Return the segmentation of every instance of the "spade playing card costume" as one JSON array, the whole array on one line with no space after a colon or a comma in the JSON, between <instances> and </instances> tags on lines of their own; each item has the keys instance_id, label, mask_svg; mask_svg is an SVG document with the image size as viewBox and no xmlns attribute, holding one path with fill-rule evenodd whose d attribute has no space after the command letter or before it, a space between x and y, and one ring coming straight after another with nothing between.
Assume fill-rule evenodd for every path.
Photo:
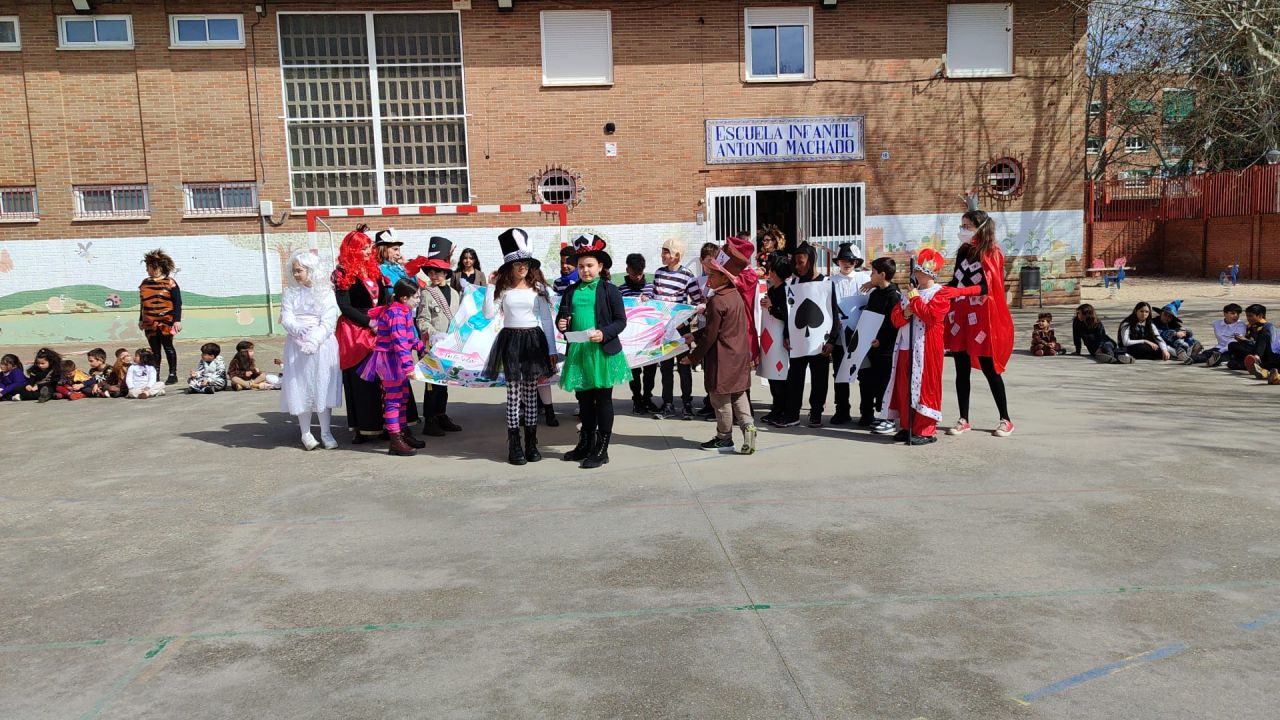
<instances>
[{"instance_id":1,"label":"spade playing card costume","mask_svg":"<svg viewBox=\"0 0 1280 720\"><path fill-rule=\"evenodd\" d=\"M890 382L885 397L886 409L883 416L890 420L899 419L904 430L909 410L915 410L910 429L912 436L926 438L935 436L937 423L941 420L942 368L944 361L944 335L947 315L955 299L980 295L981 286L958 288L934 284L931 288L910 291L893 310L891 317L894 325L899 328ZM917 271L934 277L945 261L936 251L925 249L919 256ZM903 311L909 307L912 315L909 319Z\"/></svg>"},{"instance_id":2,"label":"spade playing card costume","mask_svg":"<svg viewBox=\"0 0 1280 720\"><path fill-rule=\"evenodd\" d=\"M820 353L822 344L828 342L835 310L831 306L825 310L811 299L804 299L791 308L791 327L817 329L811 331L822 335L817 346L820 351L810 354L796 355L795 349L799 340L793 328L789 334L789 341L793 349L787 380L787 408L780 422L787 424L798 422L802 407L805 376L808 372L811 386L809 401L811 425L815 421L819 422L825 405L830 377L830 358ZM796 255L805 254L808 260L807 275L794 274L789 281L789 285L824 282L826 278L823 274L816 272L816 250L806 242L801 244L796 250Z\"/></svg>"}]
</instances>

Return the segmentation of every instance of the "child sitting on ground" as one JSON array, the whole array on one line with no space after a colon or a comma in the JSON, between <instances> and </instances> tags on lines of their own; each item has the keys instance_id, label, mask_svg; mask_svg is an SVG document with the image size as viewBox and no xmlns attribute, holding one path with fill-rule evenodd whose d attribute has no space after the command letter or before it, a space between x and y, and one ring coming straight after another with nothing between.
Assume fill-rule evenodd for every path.
<instances>
[{"instance_id":1,"label":"child sitting on ground","mask_svg":"<svg viewBox=\"0 0 1280 720\"><path fill-rule=\"evenodd\" d=\"M1193 356L1193 363L1203 363L1208 367L1215 367L1220 363L1223 356L1227 354L1230 343L1234 342L1237 335L1243 336L1247 329L1245 323L1239 319L1243 311L1242 307L1235 303L1229 303L1223 307L1223 318L1212 322L1216 345Z\"/></svg>"},{"instance_id":2,"label":"child sitting on ground","mask_svg":"<svg viewBox=\"0 0 1280 720\"><path fill-rule=\"evenodd\" d=\"M1246 361L1250 356L1257 355L1262 347L1270 347L1275 328L1266 320L1266 307L1259 304L1252 304L1245 309L1246 329L1244 333L1235 335L1234 340L1228 346L1228 368L1235 370L1247 370Z\"/></svg>"},{"instance_id":3,"label":"child sitting on ground","mask_svg":"<svg viewBox=\"0 0 1280 720\"><path fill-rule=\"evenodd\" d=\"M6 400L19 399L19 394L27 384L27 379L21 365L20 359L15 354L5 354L0 360L0 401Z\"/></svg>"},{"instance_id":4,"label":"child sitting on ground","mask_svg":"<svg viewBox=\"0 0 1280 720\"><path fill-rule=\"evenodd\" d=\"M126 348L118 348L114 353L115 361L107 376L107 384L105 397L119 398L127 395L127 374L131 364L131 355Z\"/></svg>"},{"instance_id":5,"label":"child sitting on ground","mask_svg":"<svg viewBox=\"0 0 1280 720\"><path fill-rule=\"evenodd\" d=\"M1152 312L1150 304L1146 302L1139 302L1119 327L1120 346L1135 359L1150 360L1170 360L1169 348L1154 326L1152 319Z\"/></svg>"},{"instance_id":6,"label":"child sitting on ground","mask_svg":"<svg viewBox=\"0 0 1280 720\"><path fill-rule=\"evenodd\" d=\"M126 377L126 383L128 390L128 397L138 399L144 399L165 394L165 387L163 383L157 381L157 368L153 365L154 359L150 350L145 348L139 348L134 355L133 362L129 367Z\"/></svg>"},{"instance_id":7,"label":"child sitting on ground","mask_svg":"<svg viewBox=\"0 0 1280 720\"><path fill-rule=\"evenodd\" d=\"M254 357L254 348L252 343L248 341L241 341L237 346L237 352L227 367L227 376L232 389L236 391L249 389L256 390L266 390L270 389L267 376L257 369Z\"/></svg>"},{"instance_id":8,"label":"child sitting on ground","mask_svg":"<svg viewBox=\"0 0 1280 720\"><path fill-rule=\"evenodd\" d=\"M1162 307L1157 317L1153 317L1153 325L1176 358L1186 364L1194 362L1194 356L1203 351L1203 347L1195 339L1192 332L1184 327L1178 315L1182 301L1175 300Z\"/></svg>"},{"instance_id":9,"label":"child sitting on ground","mask_svg":"<svg viewBox=\"0 0 1280 720\"><path fill-rule=\"evenodd\" d=\"M64 359L61 364L61 373L57 388L59 396L72 400L76 400L85 398L84 383L90 378L87 374L79 370L72 359Z\"/></svg>"},{"instance_id":10,"label":"child sitting on ground","mask_svg":"<svg viewBox=\"0 0 1280 720\"><path fill-rule=\"evenodd\" d=\"M42 403L56 398L61 399L56 390L57 383L61 375L61 356L54 350L47 348L42 348L37 351L33 364L26 371L26 384L19 393L19 397L23 400L35 400Z\"/></svg>"},{"instance_id":11,"label":"child sitting on ground","mask_svg":"<svg viewBox=\"0 0 1280 720\"><path fill-rule=\"evenodd\" d=\"M111 369L106 363L106 354L103 348L94 348L87 353L88 373L89 379L84 382L82 392L89 397L107 397L107 376Z\"/></svg>"},{"instance_id":12,"label":"child sitting on ground","mask_svg":"<svg viewBox=\"0 0 1280 720\"><path fill-rule=\"evenodd\" d=\"M1065 355L1066 351L1056 339L1056 335L1052 325L1052 313L1043 312L1038 315L1038 319L1032 331L1031 348L1031 353L1037 357L1059 355Z\"/></svg>"},{"instance_id":13,"label":"child sitting on ground","mask_svg":"<svg viewBox=\"0 0 1280 720\"><path fill-rule=\"evenodd\" d=\"M1106 364L1113 363L1132 364L1133 357L1119 349L1116 342L1106 334L1104 327L1093 306L1086 303L1077 308L1073 322L1073 339L1076 355L1080 355L1082 344L1097 361Z\"/></svg>"},{"instance_id":14,"label":"child sitting on ground","mask_svg":"<svg viewBox=\"0 0 1280 720\"><path fill-rule=\"evenodd\" d=\"M191 372L188 382L188 394L211 394L225 389L227 384L227 372L225 363L220 354L220 346L215 343L205 343L201 348L201 360Z\"/></svg>"}]
</instances>

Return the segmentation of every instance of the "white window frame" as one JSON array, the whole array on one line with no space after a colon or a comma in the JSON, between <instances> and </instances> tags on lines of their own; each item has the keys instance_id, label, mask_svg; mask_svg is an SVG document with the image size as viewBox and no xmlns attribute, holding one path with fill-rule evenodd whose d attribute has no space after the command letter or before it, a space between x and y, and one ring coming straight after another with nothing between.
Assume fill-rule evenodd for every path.
<instances>
[{"instance_id":1,"label":"white window frame","mask_svg":"<svg viewBox=\"0 0 1280 720\"><path fill-rule=\"evenodd\" d=\"M18 16L0 16L0 22L12 22L14 26L14 30L15 38L14 42L0 42L0 51L21 51L21 34L20 21Z\"/></svg>"},{"instance_id":2,"label":"white window frame","mask_svg":"<svg viewBox=\"0 0 1280 720\"><path fill-rule=\"evenodd\" d=\"M39 222L39 208L37 187L31 186L13 186L11 187L0 187L0 223L12 223ZM9 211L4 205L4 194L29 193L31 197L32 212L23 211L19 212Z\"/></svg>"},{"instance_id":3,"label":"white window frame","mask_svg":"<svg viewBox=\"0 0 1280 720\"><path fill-rule=\"evenodd\" d=\"M85 185L73 187L74 207L73 221L131 220L144 219L149 219L151 209L149 195L149 186L145 184L116 184L112 185ZM113 209L109 211L87 211L84 204L86 191L104 192L109 191L111 195ZM117 192L137 192L142 191L143 203L144 207L140 210L119 210L115 209Z\"/></svg>"},{"instance_id":4,"label":"white window frame","mask_svg":"<svg viewBox=\"0 0 1280 720\"><path fill-rule=\"evenodd\" d=\"M610 10L553 10L555 11L540 11L540 28L542 79L543 86L611 86L613 82L612 22ZM604 27L609 58L607 71L603 77L554 78L548 76L547 71L548 66L547 57L548 44L547 27L548 16L583 15L604 16Z\"/></svg>"},{"instance_id":5,"label":"white window frame","mask_svg":"<svg viewBox=\"0 0 1280 720\"><path fill-rule=\"evenodd\" d=\"M58 50L132 50L134 46L134 36L131 15L64 15L58 16ZM128 41L96 41L97 33L96 23L100 20L125 20L128 36ZM95 42L89 43L67 43L65 26L68 21L94 21Z\"/></svg>"},{"instance_id":6,"label":"white window frame","mask_svg":"<svg viewBox=\"0 0 1280 720\"><path fill-rule=\"evenodd\" d=\"M196 183L183 183L184 199L184 217L193 218L206 217L257 216L259 212L257 183L249 180L244 182ZM221 208L195 208L195 195L197 191L218 189ZM224 193L228 190L251 190L251 199L249 205L241 206L227 207Z\"/></svg>"},{"instance_id":7,"label":"white window frame","mask_svg":"<svg viewBox=\"0 0 1280 720\"><path fill-rule=\"evenodd\" d=\"M1104 108L1104 104L1102 100L1094 100L1089 102L1088 115L1090 118L1100 116L1102 113Z\"/></svg>"},{"instance_id":8,"label":"white window frame","mask_svg":"<svg viewBox=\"0 0 1280 720\"><path fill-rule=\"evenodd\" d=\"M1102 138L1095 136L1088 136L1086 139L1086 155L1095 155L1100 154L1103 144ZM1096 146L1091 148L1090 143L1091 140L1096 140L1097 142Z\"/></svg>"},{"instance_id":9,"label":"white window frame","mask_svg":"<svg viewBox=\"0 0 1280 720\"><path fill-rule=\"evenodd\" d=\"M946 73L948 78L985 78L1012 77L1014 73L1014 29L1013 3L954 3L947 5L947 40ZM1006 70L959 68L952 68L953 23L953 14L962 9L966 9L978 6L998 6L1003 5L1006 11L1005 18L1008 38L1006 64Z\"/></svg>"},{"instance_id":10,"label":"white window frame","mask_svg":"<svg viewBox=\"0 0 1280 720\"><path fill-rule=\"evenodd\" d=\"M277 11L276 33L278 60L281 68L290 67L284 64L283 49L280 43L280 30L279 17L286 15L315 15L320 14L365 15L367 37L373 38L375 34L374 16L385 14L397 15L412 14L452 14L458 16L459 58L458 64L463 92L462 99L464 111L461 117L466 140L466 165L431 169L437 171L465 170L467 174L466 203L440 203L436 206L460 205L474 202L473 182L470 166L471 158L469 116L466 110L465 29L460 10L387 10L383 11L335 10L331 11ZM374 129L373 135L374 170L358 172L373 173L375 178L375 199L378 206L387 202L386 173L380 124L377 64L374 60L374 43L370 42L369 70L370 104ZM296 205L294 201L293 176L314 171L295 170L292 161L292 150L289 145L288 134L289 123L287 103L288 89L285 74L281 72L281 95L284 112L282 117L285 127L284 149L290 181L290 209L297 211L329 207L324 206Z\"/></svg>"},{"instance_id":11,"label":"white window frame","mask_svg":"<svg viewBox=\"0 0 1280 720\"><path fill-rule=\"evenodd\" d=\"M814 38L813 7L762 8L744 8L744 55L745 61L744 76L747 82L759 83L774 82L806 82L815 80L814 51ZM805 72L800 74L755 75L752 71L753 64L751 30L756 27L777 27L801 25L805 28Z\"/></svg>"},{"instance_id":12,"label":"white window frame","mask_svg":"<svg viewBox=\"0 0 1280 720\"><path fill-rule=\"evenodd\" d=\"M245 32L242 14L178 14L169 16L170 36L170 49L239 49L245 47ZM239 41L180 41L178 34L178 21L203 20L206 26L206 37L208 37L208 20L236 20L239 37Z\"/></svg>"},{"instance_id":13,"label":"white window frame","mask_svg":"<svg viewBox=\"0 0 1280 720\"><path fill-rule=\"evenodd\" d=\"M1126 153L1136 153L1149 151L1150 147L1144 138L1137 136L1126 136L1124 139L1124 146Z\"/></svg>"}]
</instances>

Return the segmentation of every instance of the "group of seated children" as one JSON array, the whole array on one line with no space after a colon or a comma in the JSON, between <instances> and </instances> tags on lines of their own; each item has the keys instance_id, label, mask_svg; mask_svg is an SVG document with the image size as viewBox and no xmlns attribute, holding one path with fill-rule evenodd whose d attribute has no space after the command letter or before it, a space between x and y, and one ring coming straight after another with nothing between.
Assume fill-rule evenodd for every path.
<instances>
[{"instance_id":1,"label":"group of seated children","mask_svg":"<svg viewBox=\"0 0 1280 720\"><path fill-rule=\"evenodd\" d=\"M158 379L158 358L149 348L141 348L131 353L125 348L116 349L114 364L108 365L106 351L98 347L87 353L87 370L81 370L74 361L49 348L41 348L30 365L24 369L17 355L5 354L0 360L0 400L33 400L41 403L56 399L76 400L86 398L126 397L144 399L165 394L166 384ZM266 374L255 366L253 342L245 340L237 344L237 352L229 366L222 361L220 345L206 342L201 348L201 359L188 378L188 394L210 394L227 388L263 390L279 388L279 376Z\"/></svg>"},{"instance_id":2,"label":"group of seated children","mask_svg":"<svg viewBox=\"0 0 1280 720\"><path fill-rule=\"evenodd\" d=\"M1280 385L1280 338L1266 318L1266 307L1257 303L1244 308L1234 302L1224 306L1222 319L1213 321L1214 345L1205 347L1183 323L1179 316L1181 301L1173 301L1154 313L1150 303L1140 302L1118 327L1118 342L1107 334L1093 306L1085 303L1077 308L1073 322L1074 353L1080 355L1082 346L1101 363L1131 363L1136 359L1167 361L1173 359L1189 365L1200 363L1213 368L1225 360L1229 369L1245 370L1274 385ZM1042 314L1033 335L1032 352L1038 355L1053 353L1035 351L1045 347L1042 323L1048 331L1047 338L1052 341L1051 319Z\"/></svg>"}]
</instances>

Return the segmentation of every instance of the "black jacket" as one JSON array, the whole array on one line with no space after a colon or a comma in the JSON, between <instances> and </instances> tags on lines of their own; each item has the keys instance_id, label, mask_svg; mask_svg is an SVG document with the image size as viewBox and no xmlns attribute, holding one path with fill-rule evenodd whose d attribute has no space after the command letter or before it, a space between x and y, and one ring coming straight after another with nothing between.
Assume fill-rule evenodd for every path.
<instances>
[{"instance_id":1,"label":"black jacket","mask_svg":"<svg viewBox=\"0 0 1280 720\"><path fill-rule=\"evenodd\" d=\"M1095 354L1104 342L1110 342L1115 347L1115 341L1106 334L1103 324L1099 322L1090 330L1080 319L1074 318L1072 327L1075 352L1080 353L1082 344L1087 348L1090 354Z\"/></svg>"},{"instance_id":2,"label":"black jacket","mask_svg":"<svg viewBox=\"0 0 1280 720\"><path fill-rule=\"evenodd\" d=\"M883 314L884 318L876 337L879 341L878 345L870 350L870 354L883 355L891 355L898 333L898 328L894 326L891 317L893 308L900 304L901 294L897 285L891 283L886 287L873 289L869 296L865 311Z\"/></svg>"},{"instance_id":3,"label":"black jacket","mask_svg":"<svg viewBox=\"0 0 1280 720\"><path fill-rule=\"evenodd\" d=\"M627 322L623 299L619 288L601 277L596 295L595 328L603 333L602 350L607 355L614 355L622 351L621 341L617 338L625 329ZM580 283L569 287L562 296L556 319L570 318L574 293L582 287Z\"/></svg>"}]
</instances>

